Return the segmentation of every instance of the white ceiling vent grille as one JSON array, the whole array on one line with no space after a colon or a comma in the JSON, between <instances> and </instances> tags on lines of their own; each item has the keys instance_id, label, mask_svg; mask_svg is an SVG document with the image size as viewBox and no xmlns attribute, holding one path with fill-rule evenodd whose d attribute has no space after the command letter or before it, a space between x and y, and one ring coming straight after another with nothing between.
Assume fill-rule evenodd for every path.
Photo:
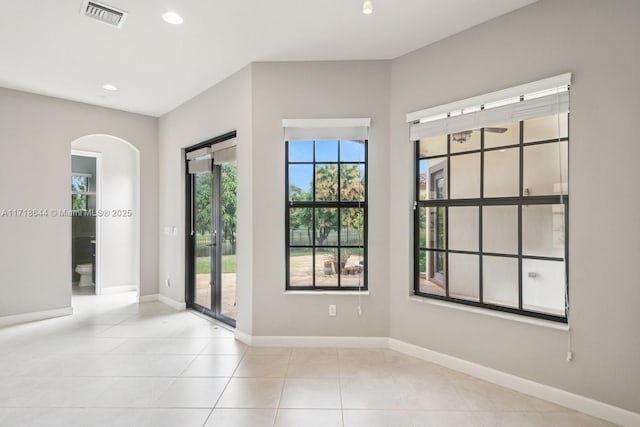
<instances>
[{"instance_id":1,"label":"white ceiling vent grille","mask_svg":"<svg viewBox=\"0 0 640 427\"><path fill-rule=\"evenodd\" d=\"M82 6L81 12L83 15L101 22L108 25L121 29L128 14L128 13L122 10L120 10L108 5L89 0L84 0Z\"/></svg>"}]
</instances>

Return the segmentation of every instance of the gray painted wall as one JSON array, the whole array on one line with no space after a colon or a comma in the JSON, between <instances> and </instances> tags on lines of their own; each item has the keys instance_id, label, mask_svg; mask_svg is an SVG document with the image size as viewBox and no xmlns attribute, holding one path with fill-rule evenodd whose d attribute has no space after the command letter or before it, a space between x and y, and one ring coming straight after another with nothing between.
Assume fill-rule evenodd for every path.
<instances>
[{"instance_id":1,"label":"gray painted wall","mask_svg":"<svg viewBox=\"0 0 640 427\"><path fill-rule=\"evenodd\" d=\"M640 413L640 329L637 317L640 286L635 265L640 254L639 200L631 183L640 182L640 170L637 163L640 147L634 135L639 108L636 96L640 91L640 24L640 1L553 1L539 2L404 56L393 61L391 115L393 148L390 152L391 184L391 264L398 267L391 280L391 337L628 409ZM406 113L559 74L573 72L571 93L570 202L570 275L571 321L574 361L566 363L567 339L566 332L410 301L412 277L411 226L412 179L413 161L405 118Z\"/></svg>"},{"instance_id":2,"label":"gray painted wall","mask_svg":"<svg viewBox=\"0 0 640 427\"><path fill-rule=\"evenodd\" d=\"M141 213L142 217L141 232L141 295L157 293L157 172L157 119L53 98L0 88L0 209L40 208L47 209L70 208L71 142L82 136L93 134L110 134L127 140L141 150ZM71 301L71 218L50 218L0 218L0 233L3 242L0 249L0 316L4 316L70 307Z\"/></svg>"},{"instance_id":3,"label":"gray painted wall","mask_svg":"<svg viewBox=\"0 0 640 427\"><path fill-rule=\"evenodd\" d=\"M254 269L260 279L254 282L254 335L301 336L387 336L389 311L388 302L389 253L388 236L388 202L389 181L387 155L389 147L389 95L390 65L389 61L357 62L261 63L253 64L253 157L261 160L254 163ZM369 191L369 296L361 296L363 315L357 315L358 296L349 295L285 294L285 230L284 226L285 192L285 146L283 139L282 118L332 118L336 117L371 117L372 124L368 149L369 171L368 181ZM328 304L337 304L337 317L328 317Z\"/></svg>"},{"instance_id":4,"label":"gray painted wall","mask_svg":"<svg viewBox=\"0 0 640 427\"><path fill-rule=\"evenodd\" d=\"M237 243L238 282L237 299L237 329L251 335L253 267L253 207L252 174L251 84L252 67L248 66L237 73L160 118L159 125L160 190L160 230L166 226L178 228L177 235L160 234L160 293L178 302L185 302L185 182L184 149L235 129L237 133L238 196Z\"/></svg>"},{"instance_id":5,"label":"gray painted wall","mask_svg":"<svg viewBox=\"0 0 640 427\"><path fill-rule=\"evenodd\" d=\"M370 239L370 258L387 260L388 170L387 166L390 62L329 62L325 63L255 63L160 118L160 228L178 225L178 235L162 235L160 246L160 267L161 293L177 301L184 301L185 272L184 267L184 191L185 187L183 149L233 129L238 131L238 331L255 335L327 335L386 336L388 332L387 264L381 261L370 267L371 294L362 297L363 317L357 315L358 296L285 295L284 248L284 146L281 122L283 118L372 117L373 123L369 152L370 170L370 230L375 230ZM329 303L338 305L338 317L328 318ZM171 286L165 286L168 278Z\"/></svg>"}]
</instances>

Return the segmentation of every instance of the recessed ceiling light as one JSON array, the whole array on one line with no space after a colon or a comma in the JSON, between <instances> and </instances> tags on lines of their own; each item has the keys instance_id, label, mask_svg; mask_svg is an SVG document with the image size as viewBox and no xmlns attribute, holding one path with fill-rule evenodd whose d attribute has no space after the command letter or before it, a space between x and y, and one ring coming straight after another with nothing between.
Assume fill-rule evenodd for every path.
<instances>
[{"instance_id":1,"label":"recessed ceiling light","mask_svg":"<svg viewBox=\"0 0 640 427\"><path fill-rule=\"evenodd\" d=\"M372 0L364 0L363 2L362 13L368 15L372 14L373 12L373 7Z\"/></svg>"},{"instance_id":2,"label":"recessed ceiling light","mask_svg":"<svg viewBox=\"0 0 640 427\"><path fill-rule=\"evenodd\" d=\"M118 90L116 86L112 84L105 84L101 87L104 89L110 91L116 91Z\"/></svg>"},{"instance_id":3,"label":"recessed ceiling light","mask_svg":"<svg viewBox=\"0 0 640 427\"><path fill-rule=\"evenodd\" d=\"M168 11L162 15L163 20L168 23L175 25L178 25L183 23L183 18L178 14L174 12Z\"/></svg>"}]
</instances>

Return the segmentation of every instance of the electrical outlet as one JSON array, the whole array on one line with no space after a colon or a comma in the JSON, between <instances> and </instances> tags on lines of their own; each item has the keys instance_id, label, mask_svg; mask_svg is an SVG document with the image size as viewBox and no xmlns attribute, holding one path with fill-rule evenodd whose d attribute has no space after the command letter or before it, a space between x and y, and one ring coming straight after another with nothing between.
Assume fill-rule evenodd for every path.
<instances>
[{"instance_id":1,"label":"electrical outlet","mask_svg":"<svg viewBox=\"0 0 640 427\"><path fill-rule=\"evenodd\" d=\"M336 316L337 314L337 310L336 305L332 304L333 305L329 305L329 316Z\"/></svg>"},{"instance_id":2,"label":"electrical outlet","mask_svg":"<svg viewBox=\"0 0 640 427\"><path fill-rule=\"evenodd\" d=\"M170 280L168 277L166 280L166 287L170 287L171 286L170 284Z\"/></svg>"}]
</instances>

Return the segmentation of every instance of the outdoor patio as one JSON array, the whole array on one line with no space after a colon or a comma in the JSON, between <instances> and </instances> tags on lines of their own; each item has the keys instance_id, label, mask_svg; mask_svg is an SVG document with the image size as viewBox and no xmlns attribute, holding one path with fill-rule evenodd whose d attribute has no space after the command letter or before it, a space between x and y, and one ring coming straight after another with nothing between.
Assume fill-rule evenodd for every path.
<instances>
[{"instance_id":1,"label":"outdoor patio","mask_svg":"<svg viewBox=\"0 0 640 427\"><path fill-rule=\"evenodd\" d=\"M324 262L328 260L326 256L318 255L315 258L315 267L313 264L313 255L302 255L300 256L292 256L290 259L290 280L291 286L311 286L313 282L312 267L316 270L316 286L338 286L338 275L335 271L335 265L332 264L332 274L325 274ZM362 273L358 274L342 274L341 279L341 286L350 286L357 287L361 283L362 277ZM359 266L360 257L353 255L348 258L345 267Z\"/></svg>"},{"instance_id":2,"label":"outdoor patio","mask_svg":"<svg viewBox=\"0 0 640 427\"><path fill-rule=\"evenodd\" d=\"M236 291L237 273L222 273L222 285L221 292L222 296L221 307L221 313L226 316L235 319L236 317ZM196 275L196 294L195 303L204 307L211 308L211 297L210 274L206 273L206 274L201 273Z\"/></svg>"}]
</instances>

